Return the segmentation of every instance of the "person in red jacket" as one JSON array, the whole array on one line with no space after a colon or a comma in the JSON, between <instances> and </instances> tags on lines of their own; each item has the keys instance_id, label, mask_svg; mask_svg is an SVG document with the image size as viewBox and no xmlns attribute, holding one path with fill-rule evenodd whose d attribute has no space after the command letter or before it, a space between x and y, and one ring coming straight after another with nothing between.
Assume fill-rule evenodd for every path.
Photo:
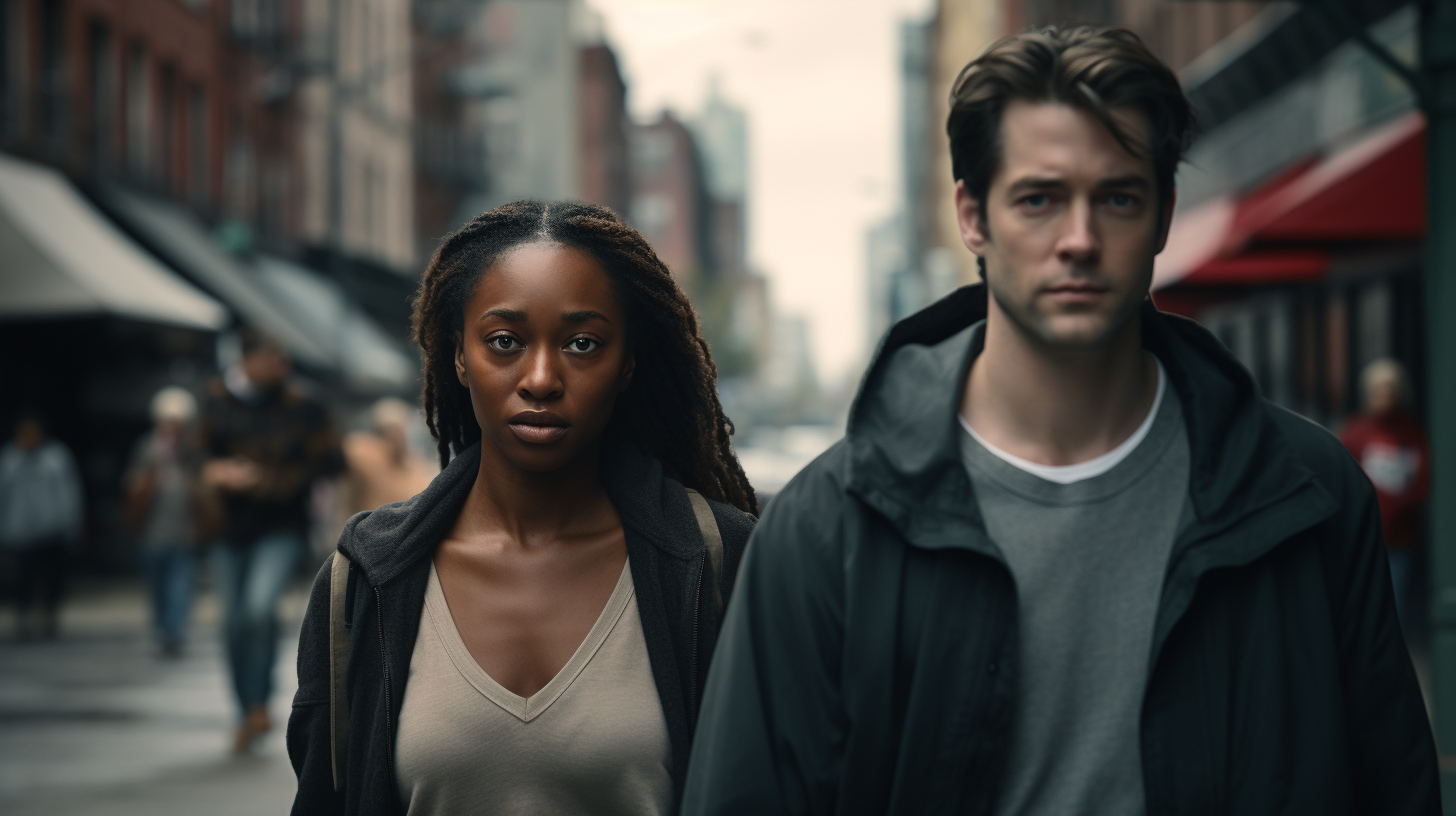
<instances>
[{"instance_id":1,"label":"person in red jacket","mask_svg":"<svg viewBox=\"0 0 1456 816\"><path fill-rule=\"evenodd\" d=\"M1340 432L1340 439L1358 462L1376 490L1399 616L1404 628L1407 624L1413 576L1420 547L1429 482L1429 455L1426 438L1418 420L1410 410L1409 380L1403 366L1393 359L1383 358L1370 363L1362 370L1363 411L1351 417Z\"/></svg>"}]
</instances>

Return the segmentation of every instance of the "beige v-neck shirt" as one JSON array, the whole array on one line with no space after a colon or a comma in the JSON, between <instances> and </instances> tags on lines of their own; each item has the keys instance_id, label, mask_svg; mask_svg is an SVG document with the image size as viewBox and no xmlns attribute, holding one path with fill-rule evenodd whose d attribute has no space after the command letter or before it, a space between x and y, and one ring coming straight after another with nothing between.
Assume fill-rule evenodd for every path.
<instances>
[{"instance_id":1,"label":"beige v-neck shirt","mask_svg":"<svg viewBox=\"0 0 1456 816\"><path fill-rule=\"evenodd\" d=\"M672 809L671 752L667 728L651 670L628 564L600 616L569 662L545 687L529 697L520 697L497 683L476 663L461 639L432 564L397 731L395 770L401 800L409 816L456 814L664 814Z\"/></svg>"}]
</instances>

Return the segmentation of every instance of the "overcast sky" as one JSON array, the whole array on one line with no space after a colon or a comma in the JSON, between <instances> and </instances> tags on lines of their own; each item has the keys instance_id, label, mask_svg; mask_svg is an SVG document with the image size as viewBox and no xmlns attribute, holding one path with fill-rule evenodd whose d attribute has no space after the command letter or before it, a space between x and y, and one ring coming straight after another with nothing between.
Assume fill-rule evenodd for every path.
<instances>
[{"instance_id":1,"label":"overcast sky","mask_svg":"<svg viewBox=\"0 0 1456 816\"><path fill-rule=\"evenodd\" d=\"M724 96L746 110L749 118L750 202L749 251L752 262L768 276L777 308L811 320L814 360L822 378L829 382L858 374L873 338L865 337L865 229L894 210L898 185L898 21L908 17L924 19L933 5L932 0L587 0L605 19L607 36L623 66L632 114L640 121L651 120L664 106L689 117L701 107L711 75L719 76Z\"/></svg>"}]
</instances>

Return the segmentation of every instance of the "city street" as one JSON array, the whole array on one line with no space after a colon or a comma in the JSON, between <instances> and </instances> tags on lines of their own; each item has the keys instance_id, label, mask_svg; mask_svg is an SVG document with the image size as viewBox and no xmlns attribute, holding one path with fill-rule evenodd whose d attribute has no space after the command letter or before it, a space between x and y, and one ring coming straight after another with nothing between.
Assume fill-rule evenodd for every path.
<instances>
[{"instance_id":1,"label":"city street","mask_svg":"<svg viewBox=\"0 0 1456 816\"><path fill-rule=\"evenodd\" d=\"M0 813L69 816L100 814L286 814L293 798L294 778L285 753L284 726L296 682L293 669L298 625L305 598L301 585L285 595L283 609L287 638L280 654L277 689L272 705L275 727L250 756L233 756L230 745L234 714L217 634L217 614L210 595L199 596L191 641L182 659L161 660L147 630L148 612L139 582L77 585L62 616L62 633L58 642L16 643L10 609L0 619Z\"/></svg>"}]
</instances>

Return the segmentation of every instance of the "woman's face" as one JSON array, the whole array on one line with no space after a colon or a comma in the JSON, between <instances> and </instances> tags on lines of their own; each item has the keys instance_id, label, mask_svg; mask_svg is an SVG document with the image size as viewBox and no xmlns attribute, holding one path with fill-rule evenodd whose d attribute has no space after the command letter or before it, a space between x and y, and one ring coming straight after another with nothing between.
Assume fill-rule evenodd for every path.
<instances>
[{"instance_id":1,"label":"woman's face","mask_svg":"<svg viewBox=\"0 0 1456 816\"><path fill-rule=\"evenodd\" d=\"M465 308L463 329L456 347L455 366L459 382L468 389L485 444L494 446L508 462L526 471L552 471L573 462L597 441L610 418L616 396L630 384L634 361L626 345L625 313L612 291L607 274L590 254L555 243L537 242L512 249L486 270Z\"/></svg>"}]
</instances>

